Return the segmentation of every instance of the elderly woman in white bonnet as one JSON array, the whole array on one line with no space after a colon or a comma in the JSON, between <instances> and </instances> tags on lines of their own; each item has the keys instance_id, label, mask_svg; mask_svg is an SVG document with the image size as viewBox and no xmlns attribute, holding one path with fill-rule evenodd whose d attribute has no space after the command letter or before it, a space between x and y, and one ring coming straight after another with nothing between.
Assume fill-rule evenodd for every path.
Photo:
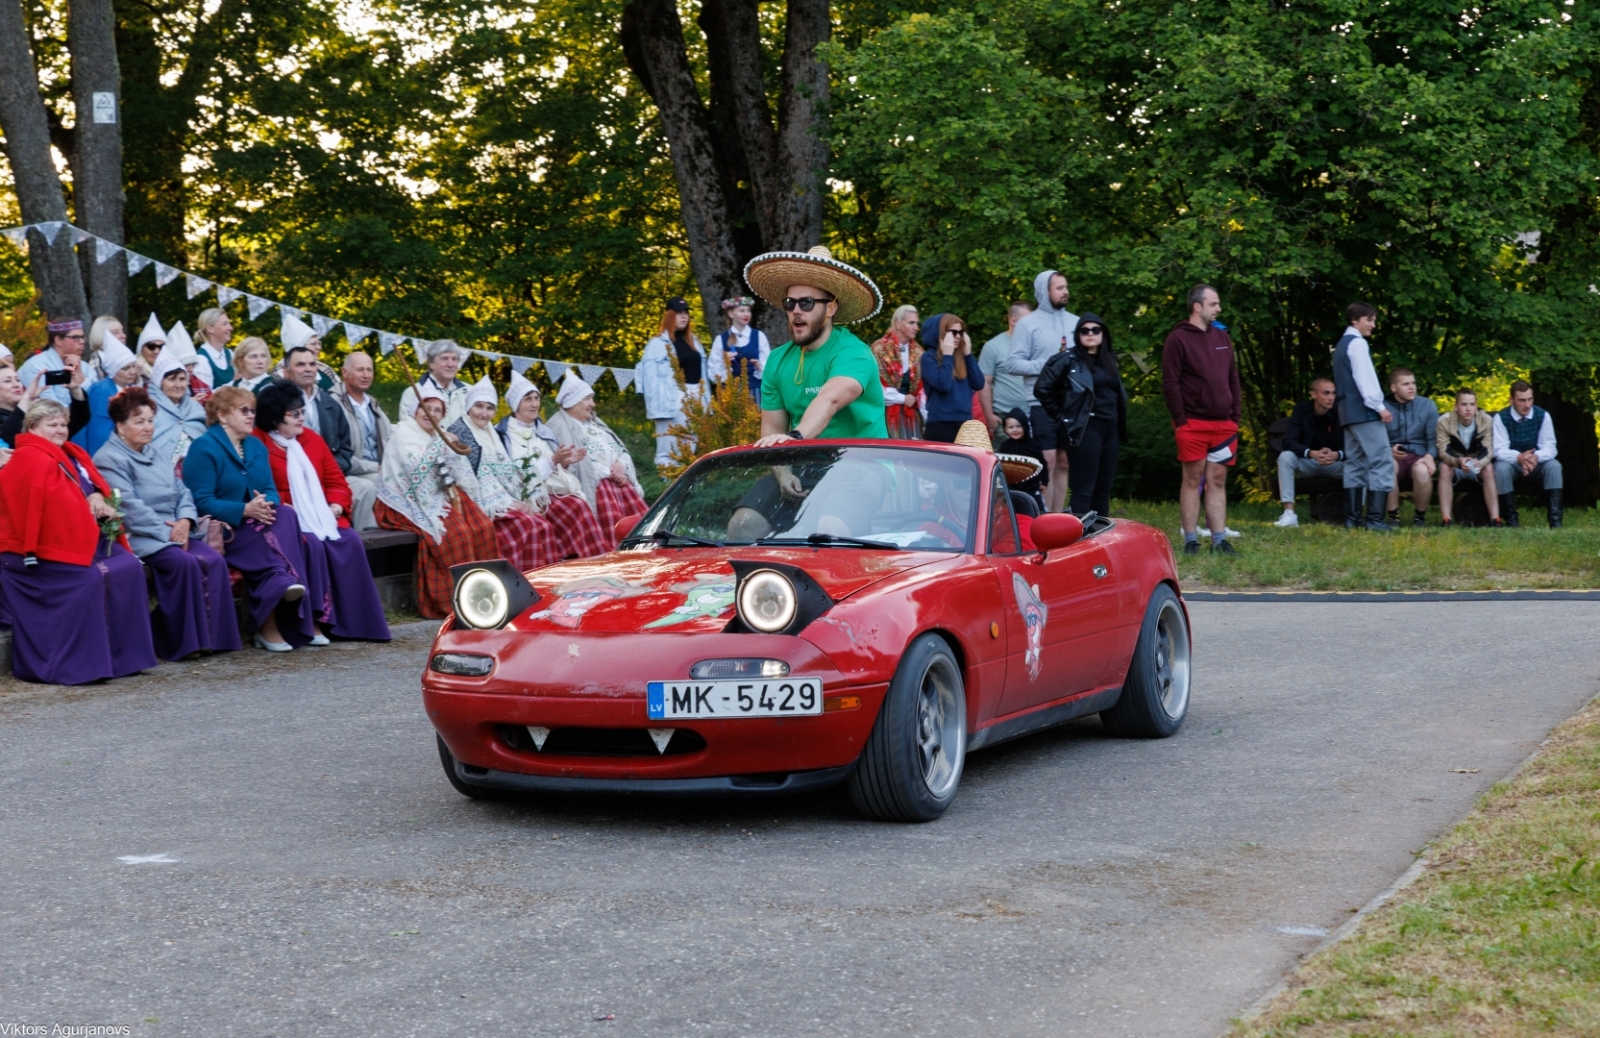
<instances>
[{"instance_id":1,"label":"elderly woman in white bonnet","mask_svg":"<svg viewBox=\"0 0 1600 1038\"><path fill-rule=\"evenodd\" d=\"M154 454L177 468L187 453L190 444L206 434L207 427L205 409L191 393L190 359L176 351L170 341L160 352L148 381L151 399L156 403L155 432L150 447Z\"/></svg>"},{"instance_id":2,"label":"elderly woman in white bonnet","mask_svg":"<svg viewBox=\"0 0 1600 1038\"><path fill-rule=\"evenodd\" d=\"M647 508L633 461L621 439L597 416L593 389L570 368L556 398L560 409L547 423L560 445L581 447L586 455L572 467L578 476L585 497L595 511L608 547L617 544L614 529L617 521L631 515L642 515Z\"/></svg>"},{"instance_id":3,"label":"elderly woman in white bonnet","mask_svg":"<svg viewBox=\"0 0 1600 1038\"><path fill-rule=\"evenodd\" d=\"M562 446L540 416L541 394L531 382L514 372L506 396L511 413L494 428L519 483L521 497L532 504L551 524L564 557L589 557L604 553L610 546L594 511L583 494L582 484L572 470L586 455L582 447ZM474 420L469 408L469 420Z\"/></svg>"},{"instance_id":4,"label":"elderly woman in white bonnet","mask_svg":"<svg viewBox=\"0 0 1600 1038\"><path fill-rule=\"evenodd\" d=\"M467 405L466 400L470 386L456 376L469 355L468 351L451 339L439 339L428 344L425 351L428 372L416 381L419 387L430 386L437 389L446 406L445 428L465 415ZM401 412L405 413L415 403L415 391L408 387L401 397Z\"/></svg>"},{"instance_id":5,"label":"elderly woman in white bonnet","mask_svg":"<svg viewBox=\"0 0 1600 1038\"><path fill-rule=\"evenodd\" d=\"M285 311L279 335L284 348L283 356L286 361L290 351L301 348L310 350L317 358L318 375L316 388L323 392L330 392L338 382L333 369L321 360L322 342L315 330L292 313ZM277 375L288 378L280 362Z\"/></svg>"}]
</instances>

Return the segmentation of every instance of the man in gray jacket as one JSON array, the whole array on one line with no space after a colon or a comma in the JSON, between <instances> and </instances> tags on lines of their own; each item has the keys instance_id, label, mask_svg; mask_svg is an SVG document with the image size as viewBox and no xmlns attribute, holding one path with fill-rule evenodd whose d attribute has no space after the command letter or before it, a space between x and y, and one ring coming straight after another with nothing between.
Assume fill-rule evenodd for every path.
<instances>
[{"instance_id":1,"label":"man in gray jacket","mask_svg":"<svg viewBox=\"0 0 1600 1038\"><path fill-rule=\"evenodd\" d=\"M1005 366L1011 374L1023 376L1033 441L1051 462L1046 511L1062 511L1065 502L1068 465L1065 442L1058 442L1056 424L1040 405L1034 391L1036 379L1049 359L1071 347L1078 318L1064 308L1070 296L1066 276L1054 270L1044 270L1035 277L1034 287L1038 308L1017 322L1011 334L1011 347Z\"/></svg>"},{"instance_id":2,"label":"man in gray jacket","mask_svg":"<svg viewBox=\"0 0 1600 1038\"><path fill-rule=\"evenodd\" d=\"M347 419L351 445L351 461L347 478L355 499L352 520L358 530L377 528L373 514L385 446L391 433L390 421L369 391L375 375L374 361L366 353L353 349L344 360L341 384L330 394L341 406Z\"/></svg>"},{"instance_id":3,"label":"man in gray jacket","mask_svg":"<svg viewBox=\"0 0 1600 1038\"><path fill-rule=\"evenodd\" d=\"M1389 381L1391 393L1384 403L1394 418L1387 430L1396 469L1396 484L1388 496L1388 522L1399 525L1399 479L1406 474L1410 475L1414 508L1413 526L1426 526L1426 515L1437 470L1437 450L1436 435L1439 413L1436 403L1431 398L1418 396L1416 376L1409 368L1397 367L1391 371Z\"/></svg>"}]
</instances>

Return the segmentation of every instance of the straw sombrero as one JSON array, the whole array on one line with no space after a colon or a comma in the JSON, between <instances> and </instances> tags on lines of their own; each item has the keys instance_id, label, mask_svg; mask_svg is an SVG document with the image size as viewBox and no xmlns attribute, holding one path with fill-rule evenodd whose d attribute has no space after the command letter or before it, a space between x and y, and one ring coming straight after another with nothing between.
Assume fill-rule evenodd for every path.
<instances>
[{"instance_id":1,"label":"straw sombrero","mask_svg":"<svg viewBox=\"0 0 1600 1038\"><path fill-rule=\"evenodd\" d=\"M995 454L1002 466L1008 485L1017 485L1041 473L1043 466L1037 459L1009 454ZM982 422L971 420L960 425L954 442L958 445L994 454L989 433Z\"/></svg>"},{"instance_id":2,"label":"straw sombrero","mask_svg":"<svg viewBox=\"0 0 1600 1038\"><path fill-rule=\"evenodd\" d=\"M833 295L839 304L834 320L835 324L849 324L871 317L882 308L882 294L871 279L858 270L833 258L830 249L818 245L806 252L774 251L755 257L744 268L744 277L751 289L769 304L780 308L789 286L797 284L813 285Z\"/></svg>"}]
</instances>

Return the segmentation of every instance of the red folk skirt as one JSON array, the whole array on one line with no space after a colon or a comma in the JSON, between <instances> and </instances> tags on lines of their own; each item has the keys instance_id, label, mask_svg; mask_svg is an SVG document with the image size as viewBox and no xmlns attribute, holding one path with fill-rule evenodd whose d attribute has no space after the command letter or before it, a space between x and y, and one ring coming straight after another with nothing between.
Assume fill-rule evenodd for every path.
<instances>
[{"instance_id":1,"label":"red folk skirt","mask_svg":"<svg viewBox=\"0 0 1600 1038\"><path fill-rule=\"evenodd\" d=\"M553 528L545 518L531 513L513 510L493 520L494 538L500 556L508 561L520 572L527 572L560 561L561 555Z\"/></svg>"},{"instance_id":2,"label":"red folk skirt","mask_svg":"<svg viewBox=\"0 0 1600 1038\"><path fill-rule=\"evenodd\" d=\"M631 515L642 515L648 508L641 494L630 484L620 484L608 478L603 478L598 482L596 496L596 512L607 549L615 548L618 542L614 529L617 521Z\"/></svg>"},{"instance_id":3,"label":"red folk skirt","mask_svg":"<svg viewBox=\"0 0 1600 1038\"><path fill-rule=\"evenodd\" d=\"M552 495L545 516L553 529L562 558L586 558L603 554L609 549L610 544L594 512L581 495Z\"/></svg>"},{"instance_id":4,"label":"red folk skirt","mask_svg":"<svg viewBox=\"0 0 1600 1038\"><path fill-rule=\"evenodd\" d=\"M476 504L464 495L458 495L459 500L445 520L445 536L439 544L400 513L379 500L374 504L374 514L380 528L413 532L419 536L415 581L418 611L424 618L441 619L452 611L453 584L449 571L451 566L474 561L483 561L498 558L494 525Z\"/></svg>"}]
</instances>

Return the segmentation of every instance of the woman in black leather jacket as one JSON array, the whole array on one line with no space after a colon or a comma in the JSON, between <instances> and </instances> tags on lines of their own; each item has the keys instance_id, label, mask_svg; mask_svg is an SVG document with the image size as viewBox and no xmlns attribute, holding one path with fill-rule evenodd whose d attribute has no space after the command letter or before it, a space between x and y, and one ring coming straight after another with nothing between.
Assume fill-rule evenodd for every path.
<instances>
[{"instance_id":1,"label":"woman in black leather jacket","mask_svg":"<svg viewBox=\"0 0 1600 1038\"><path fill-rule=\"evenodd\" d=\"M1084 313L1078 318L1073 348L1050 359L1040 374L1034 391L1042 406L1058 424L1058 435L1066 448L1069 460L1070 512L1081 517L1091 511L1104 516L1109 510L1111 489L1121 444L1127 439L1128 398L1120 377L1107 326L1095 313Z\"/></svg>"}]
</instances>

